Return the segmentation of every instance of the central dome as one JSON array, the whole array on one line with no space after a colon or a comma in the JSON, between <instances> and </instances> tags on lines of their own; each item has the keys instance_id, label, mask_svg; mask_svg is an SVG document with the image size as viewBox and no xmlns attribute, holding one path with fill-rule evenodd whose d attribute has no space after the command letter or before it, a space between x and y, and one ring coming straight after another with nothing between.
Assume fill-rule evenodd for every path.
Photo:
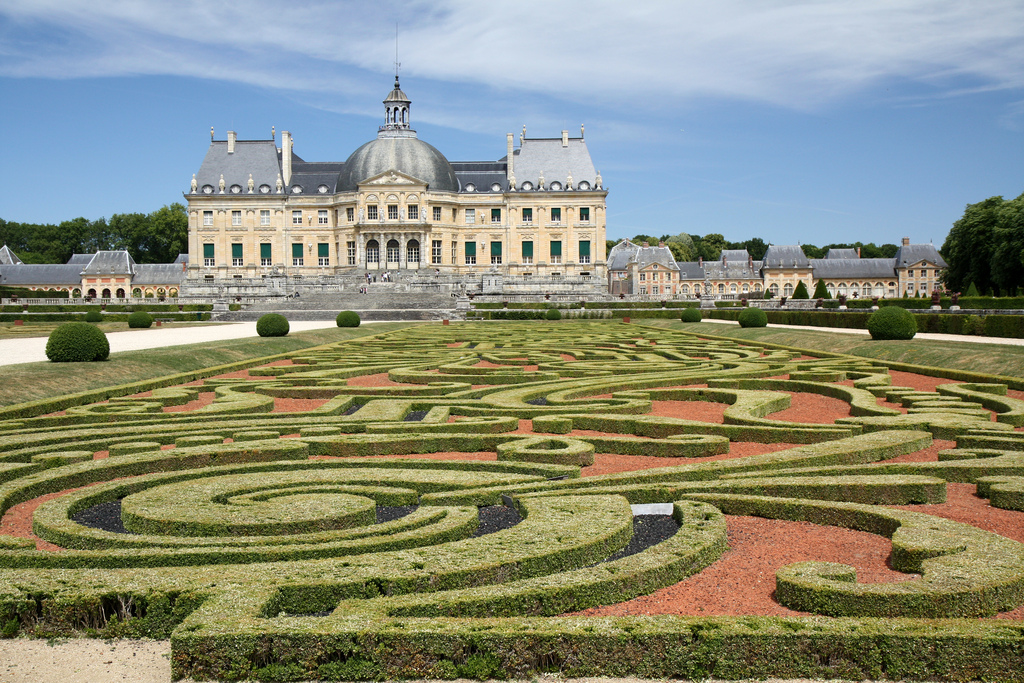
<instances>
[{"instance_id":1,"label":"central dome","mask_svg":"<svg viewBox=\"0 0 1024 683\"><path fill-rule=\"evenodd\" d=\"M390 135L383 131L380 136L356 149L347 160L338 180L337 191L341 192L358 190L358 183L391 170L425 181L430 190L458 192L458 182L453 168L444 155L435 147L410 135Z\"/></svg>"}]
</instances>

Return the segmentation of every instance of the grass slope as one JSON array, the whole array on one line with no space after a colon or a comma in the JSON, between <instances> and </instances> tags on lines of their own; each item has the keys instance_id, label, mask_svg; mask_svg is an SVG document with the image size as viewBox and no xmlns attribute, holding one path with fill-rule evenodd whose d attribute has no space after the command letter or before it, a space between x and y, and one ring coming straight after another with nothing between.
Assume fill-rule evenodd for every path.
<instances>
[{"instance_id":1,"label":"grass slope","mask_svg":"<svg viewBox=\"0 0 1024 683\"><path fill-rule=\"evenodd\" d=\"M382 333L409 326L409 323L381 323L357 328L329 328L292 333L286 337L268 338L257 337L118 353L107 362L95 363L60 364L45 362L23 364L5 367L3 371L5 390L0 396L0 405L9 405L123 384L250 359L274 355L340 341Z\"/></svg>"},{"instance_id":2,"label":"grass slope","mask_svg":"<svg viewBox=\"0 0 1024 683\"><path fill-rule=\"evenodd\" d=\"M830 331L800 330L780 328L743 328L715 323L683 323L678 320L641 320L642 324L722 337L777 344L811 350L846 354L882 360L1018 377L1024 376L1024 346L992 344L972 344L967 337L953 345L947 341L917 339L902 341L876 341L861 335L838 333Z\"/></svg>"}]
</instances>

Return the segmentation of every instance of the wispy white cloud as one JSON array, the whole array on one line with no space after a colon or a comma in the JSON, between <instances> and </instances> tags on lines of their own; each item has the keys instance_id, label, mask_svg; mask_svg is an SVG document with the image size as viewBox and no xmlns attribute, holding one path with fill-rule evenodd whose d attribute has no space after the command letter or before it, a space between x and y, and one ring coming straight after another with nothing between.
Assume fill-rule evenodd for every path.
<instances>
[{"instance_id":1,"label":"wispy white cloud","mask_svg":"<svg viewBox=\"0 0 1024 683\"><path fill-rule=\"evenodd\" d=\"M69 78L142 74L168 74L226 80L329 97L331 108L364 112L368 94L380 95L382 74L392 68L395 22L399 22L403 71L411 76L467 85L467 93L430 107L440 123L463 121L466 106L492 112L526 93L556 100L661 115L694 99L708 97L758 101L796 109L820 107L880 84L906 79L928 85L939 94L966 88L1011 89L1024 87L1024 4L1017 0L989 0L983 6L958 0L636 0L625 4L619 0L522 0L489 8L468 0L395 0L383 3L317 0L284 4L267 0L208 2L172 0L0 0L0 74L17 77ZM492 94L483 103L470 97L482 85Z\"/></svg>"}]
</instances>

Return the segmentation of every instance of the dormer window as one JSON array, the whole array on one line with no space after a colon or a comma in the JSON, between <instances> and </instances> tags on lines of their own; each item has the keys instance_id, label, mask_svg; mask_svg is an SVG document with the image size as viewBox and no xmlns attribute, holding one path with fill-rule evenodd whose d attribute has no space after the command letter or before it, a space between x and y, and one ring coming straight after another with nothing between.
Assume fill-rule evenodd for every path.
<instances>
[{"instance_id":1,"label":"dormer window","mask_svg":"<svg viewBox=\"0 0 1024 683\"><path fill-rule=\"evenodd\" d=\"M522 190L527 191L532 191L534 188L533 183L529 181L525 181L527 182L522 183L521 188ZM212 187L211 190L212 192Z\"/></svg>"},{"instance_id":2,"label":"dormer window","mask_svg":"<svg viewBox=\"0 0 1024 683\"><path fill-rule=\"evenodd\" d=\"M294 194L300 194L304 191L301 185L296 184L296 185L291 186L291 192Z\"/></svg>"},{"instance_id":3,"label":"dormer window","mask_svg":"<svg viewBox=\"0 0 1024 683\"><path fill-rule=\"evenodd\" d=\"M269 185L267 184L260 184L259 189L260 193L265 194L266 194L270 193L271 189Z\"/></svg>"},{"instance_id":4,"label":"dormer window","mask_svg":"<svg viewBox=\"0 0 1024 683\"><path fill-rule=\"evenodd\" d=\"M214 187L211 185L207 184L202 187L202 192L205 194L212 194L214 191Z\"/></svg>"},{"instance_id":5,"label":"dormer window","mask_svg":"<svg viewBox=\"0 0 1024 683\"><path fill-rule=\"evenodd\" d=\"M465 186L465 191L468 192L475 192L476 190L476 186L472 183L470 183Z\"/></svg>"},{"instance_id":6,"label":"dormer window","mask_svg":"<svg viewBox=\"0 0 1024 683\"><path fill-rule=\"evenodd\" d=\"M242 192L242 189L240 185L235 184L230 187L230 192L233 194L237 194Z\"/></svg>"},{"instance_id":7,"label":"dormer window","mask_svg":"<svg viewBox=\"0 0 1024 683\"><path fill-rule=\"evenodd\" d=\"M582 181L576 186L580 190L590 190L591 186L589 182L587 181Z\"/></svg>"},{"instance_id":8,"label":"dormer window","mask_svg":"<svg viewBox=\"0 0 1024 683\"><path fill-rule=\"evenodd\" d=\"M329 188L326 184L322 184L318 186L317 191L318 193L325 194L329 192Z\"/></svg>"},{"instance_id":9,"label":"dormer window","mask_svg":"<svg viewBox=\"0 0 1024 683\"><path fill-rule=\"evenodd\" d=\"M501 190L501 185L498 183L493 183L491 186L491 191L494 192L500 192Z\"/></svg>"},{"instance_id":10,"label":"dormer window","mask_svg":"<svg viewBox=\"0 0 1024 683\"><path fill-rule=\"evenodd\" d=\"M562 190L562 184L558 181L553 181L549 186L551 191L558 191Z\"/></svg>"}]
</instances>

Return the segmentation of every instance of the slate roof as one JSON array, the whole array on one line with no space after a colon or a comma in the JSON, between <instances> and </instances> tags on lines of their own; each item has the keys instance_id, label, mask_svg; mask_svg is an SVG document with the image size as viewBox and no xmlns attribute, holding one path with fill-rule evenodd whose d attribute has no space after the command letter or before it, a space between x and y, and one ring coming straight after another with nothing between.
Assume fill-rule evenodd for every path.
<instances>
[{"instance_id":1,"label":"slate roof","mask_svg":"<svg viewBox=\"0 0 1024 683\"><path fill-rule=\"evenodd\" d=\"M89 263L80 271L82 276L121 275L134 275L136 264L128 252L124 250L117 251L98 251Z\"/></svg>"},{"instance_id":2,"label":"slate roof","mask_svg":"<svg viewBox=\"0 0 1024 683\"><path fill-rule=\"evenodd\" d=\"M517 185L521 188L524 182L532 182L534 189L538 188L539 178L543 175L546 189L554 182L559 182L565 188L567 177L571 172L574 188L582 181L589 182L592 189L596 189L596 172L584 139L580 138L569 138L567 146L563 147L561 138L547 138L531 139L527 138L522 141L520 148L514 152L514 165L513 169Z\"/></svg>"},{"instance_id":3,"label":"slate roof","mask_svg":"<svg viewBox=\"0 0 1024 683\"><path fill-rule=\"evenodd\" d=\"M859 259L860 257L856 249L852 248L830 248L824 259Z\"/></svg>"},{"instance_id":4,"label":"slate roof","mask_svg":"<svg viewBox=\"0 0 1024 683\"><path fill-rule=\"evenodd\" d=\"M770 245L766 252L762 263L764 268L806 268L810 267L810 262L799 245Z\"/></svg>"},{"instance_id":5,"label":"slate roof","mask_svg":"<svg viewBox=\"0 0 1024 683\"><path fill-rule=\"evenodd\" d=\"M179 264L183 263L187 264L189 261L189 253L179 253L174 262L175 264Z\"/></svg>"},{"instance_id":6,"label":"slate roof","mask_svg":"<svg viewBox=\"0 0 1024 683\"><path fill-rule=\"evenodd\" d=\"M627 240L623 240L614 246L610 252L607 259L608 269L620 271L627 270L631 264L636 264L641 268L656 263L672 270L680 269L668 247L654 247L637 245Z\"/></svg>"},{"instance_id":7,"label":"slate roof","mask_svg":"<svg viewBox=\"0 0 1024 683\"><path fill-rule=\"evenodd\" d=\"M0 266L0 284L14 286L42 286L46 285L81 286L81 267L73 264L20 264L6 265Z\"/></svg>"},{"instance_id":8,"label":"slate roof","mask_svg":"<svg viewBox=\"0 0 1024 683\"><path fill-rule=\"evenodd\" d=\"M292 174L288 185L284 190L289 194L319 194L319 186L327 186L326 193L336 193L339 176L344 168L344 162L293 162ZM296 186L302 187L302 193L297 193L291 189ZM258 193L258 183L255 189Z\"/></svg>"},{"instance_id":9,"label":"slate roof","mask_svg":"<svg viewBox=\"0 0 1024 683\"><path fill-rule=\"evenodd\" d=\"M891 279L895 277L895 260L890 258L875 258L865 259L844 257L840 258L810 259L814 277L818 279Z\"/></svg>"},{"instance_id":10,"label":"slate roof","mask_svg":"<svg viewBox=\"0 0 1024 683\"><path fill-rule=\"evenodd\" d=\"M706 276L704 268L699 262L677 262L679 269L679 276L680 280L692 280L703 281Z\"/></svg>"},{"instance_id":11,"label":"slate roof","mask_svg":"<svg viewBox=\"0 0 1024 683\"><path fill-rule=\"evenodd\" d=\"M612 247L607 256L607 267L609 271L622 271L627 270L629 264L632 256L639 247L628 240L623 240Z\"/></svg>"},{"instance_id":12,"label":"slate roof","mask_svg":"<svg viewBox=\"0 0 1024 683\"><path fill-rule=\"evenodd\" d=\"M911 244L909 245L903 245L898 248L895 258L896 268L911 266L922 261L927 261L944 268L947 264L932 244Z\"/></svg>"},{"instance_id":13,"label":"slate roof","mask_svg":"<svg viewBox=\"0 0 1024 683\"><path fill-rule=\"evenodd\" d=\"M180 285L184 276L181 264L177 263L169 264L137 264L135 274L132 280L132 285Z\"/></svg>"},{"instance_id":14,"label":"slate roof","mask_svg":"<svg viewBox=\"0 0 1024 683\"><path fill-rule=\"evenodd\" d=\"M241 189L241 194L247 194L248 177L251 172L254 182L254 193L259 194L261 185L266 184L270 189L270 193L275 193L278 174L281 172L280 155L274 140L258 140L252 141L236 140L234 153L228 154L228 141L212 141L196 177L198 186L196 194L205 194L204 185L212 188L211 194L219 194L219 181L222 174L225 180L225 194L231 194L231 185L238 185ZM293 153L293 171L305 162Z\"/></svg>"},{"instance_id":15,"label":"slate roof","mask_svg":"<svg viewBox=\"0 0 1024 683\"><path fill-rule=\"evenodd\" d=\"M459 192L465 192L468 185L474 185L476 193L504 192L508 190L507 165L504 161L470 161L466 162L451 162L459 183ZM492 186L497 182L499 190L493 190Z\"/></svg>"},{"instance_id":16,"label":"slate roof","mask_svg":"<svg viewBox=\"0 0 1024 683\"><path fill-rule=\"evenodd\" d=\"M21 264L22 262L20 258L5 244L0 249L0 265L8 265Z\"/></svg>"},{"instance_id":17,"label":"slate roof","mask_svg":"<svg viewBox=\"0 0 1024 683\"><path fill-rule=\"evenodd\" d=\"M704 262L703 266L706 276L712 279L761 279L762 261L753 261L752 268L745 257L742 261L738 260L729 260L723 264L723 261Z\"/></svg>"},{"instance_id":18,"label":"slate roof","mask_svg":"<svg viewBox=\"0 0 1024 683\"><path fill-rule=\"evenodd\" d=\"M78 265L84 267L92 260L95 255L93 252L89 254L73 254L66 263L69 264L73 264Z\"/></svg>"}]
</instances>

